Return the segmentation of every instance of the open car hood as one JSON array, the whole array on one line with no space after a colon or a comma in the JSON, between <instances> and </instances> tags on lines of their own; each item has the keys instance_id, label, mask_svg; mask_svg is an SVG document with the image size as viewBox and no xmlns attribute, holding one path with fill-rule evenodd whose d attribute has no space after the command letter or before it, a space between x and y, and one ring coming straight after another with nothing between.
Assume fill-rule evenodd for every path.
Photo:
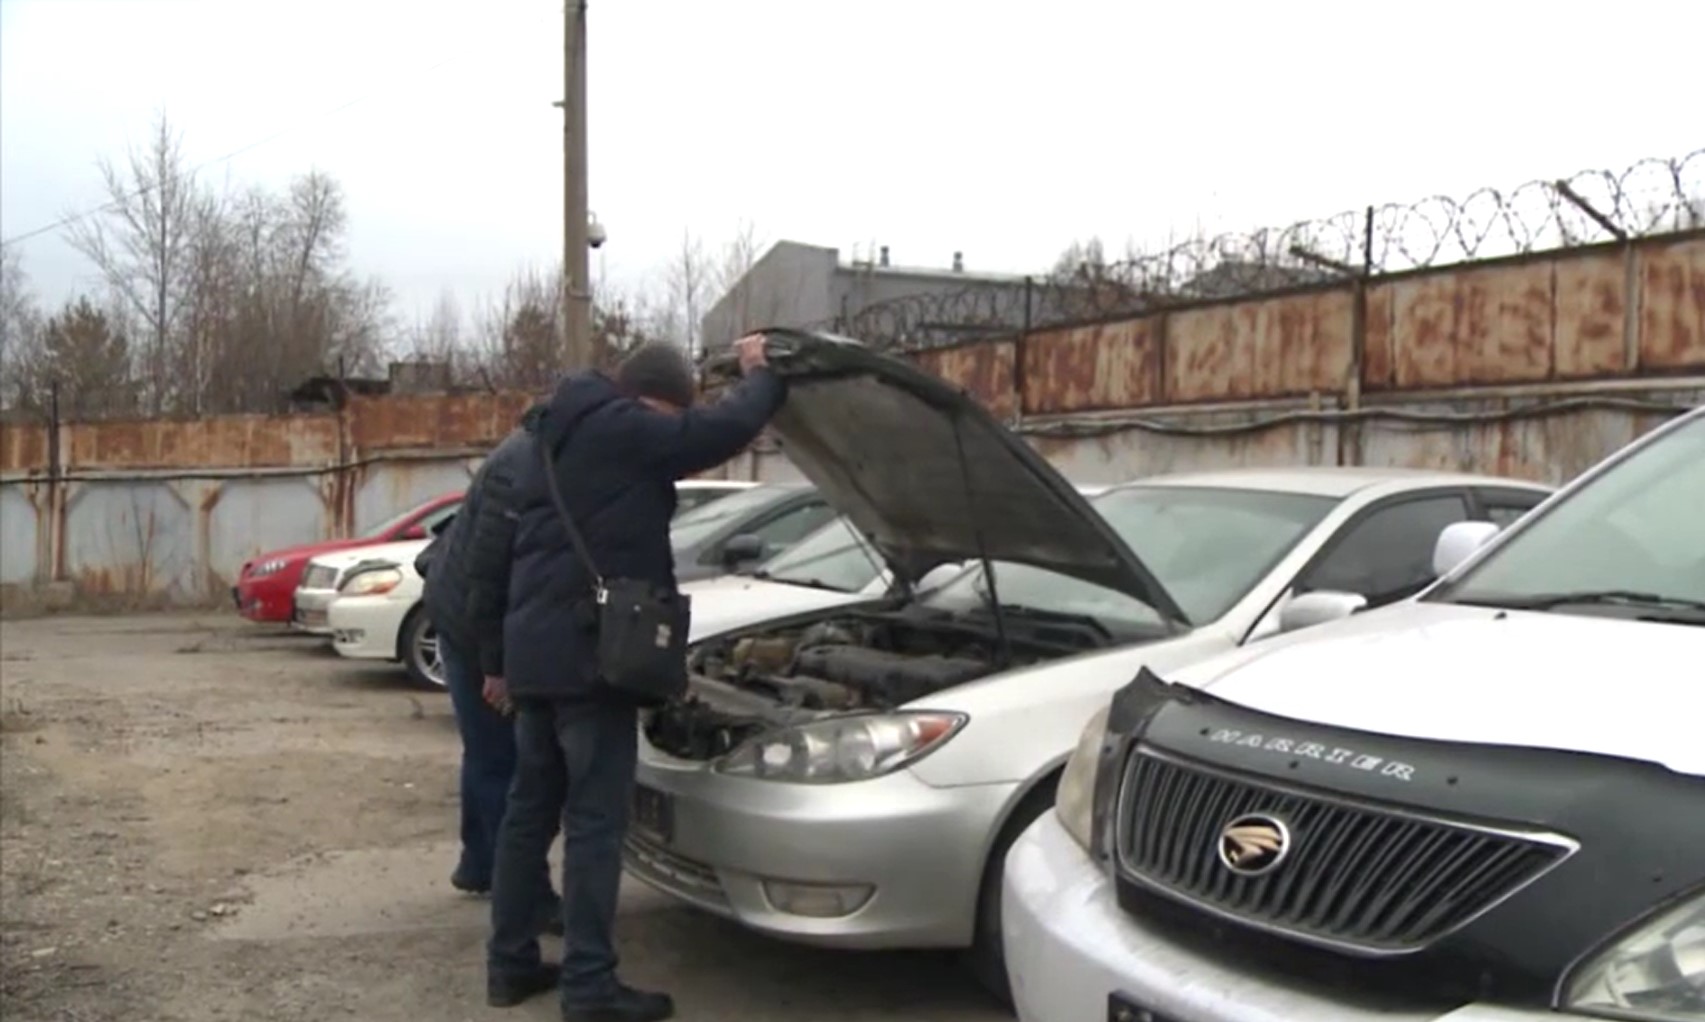
<instances>
[{"instance_id":1,"label":"open car hood","mask_svg":"<svg viewBox=\"0 0 1705 1022\"><path fill-rule=\"evenodd\" d=\"M899 358L880 354L851 339L790 330L765 330L771 367L789 382L789 399L770 424L790 460L875 547L897 578L913 585L936 565L977 559L984 552L992 559L1032 565L1106 586L1141 600L1180 623L1189 620L1147 568L1076 489L1019 437L1008 430L968 394ZM731 353L708 361L705 374L713 380L728 380L739 373Z\"/></svg>"}]
</instances>

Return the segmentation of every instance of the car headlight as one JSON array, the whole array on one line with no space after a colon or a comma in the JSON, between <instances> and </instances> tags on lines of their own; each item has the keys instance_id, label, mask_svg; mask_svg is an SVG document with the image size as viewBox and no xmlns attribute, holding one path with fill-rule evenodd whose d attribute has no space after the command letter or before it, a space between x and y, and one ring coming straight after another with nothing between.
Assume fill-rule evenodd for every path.
<instances>
[{"instance_id":1,"label":"car headlight","mask_svg":"<svg viewBox=\"0 0 1705 1022\"><path fill-rule=\"evenodd\" d=\"M249 577L254 578L259 578L275 574L284 569L290 563L284 559L271 559L251 566Z\"/></svg>"},{"instance_id":2,"label":"car headlight","mask_svg":"<svg viewBox=\"0 0 1705 1022\"><path fill-rule=\"evenodd\" d=\"M794 783L840 783L870 779L900 769L944 744L964 727L969 717L957 713L924 711L839 717L775 731L753 738L717 761L714 767L720 773Z\"/></svg>"},{"instance_id":3,"label":"car headlight","mask_svg":"<svg viewBox=\"0 0 1705 1022\"><path fill-rule=\"evenodd\" d=\"M384 594L390 592L402 582L403 576L399 569L391 567L372 569L353 575L341 583L338 590L339 594L352 596Z\"/></svg>"},{"instance_id":4,"label":"car headlight","mask_svg":"<svg viewBox=\"0 0 1705 1022\"><path fill-rule=\"evenodd\" d=\"M1563 1010L1642 1022L1705 1022L1705 891L1696 891L1691 897L1651 918L1581 964L1569 979L1561 1006Z\"/></svg>"},{"instance_id":5,"label":"car headlight","mask_svg":"<svg viewBox=\"0 0 1705 1022\"><path fill-rule=\"evenodd\" d=\"M1055 811L1063 827L1087 851L1091 848L1095 781L1102 745L1107 735L1110 706L1106 706L1090 718L1065 766L1056 790Z\"/></svg>"}]
</instances>

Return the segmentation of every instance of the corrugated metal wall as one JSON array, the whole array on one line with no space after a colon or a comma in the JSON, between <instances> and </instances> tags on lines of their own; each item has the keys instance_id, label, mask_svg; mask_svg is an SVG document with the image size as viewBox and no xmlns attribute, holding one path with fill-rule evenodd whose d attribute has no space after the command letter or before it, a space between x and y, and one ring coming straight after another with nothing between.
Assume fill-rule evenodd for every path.
<instances>
[{"instance_id":1,"label":"corrugated metal wall","mask_svg":"<svg viewBox=\"0 0 1705 1022\"><path fill-rule=\"evenodd\" d=\"M1129 320L1049 330L918 354L920 364L968 389L1029 437L1067 475L1081 482L1114 482L1153 473L1241 465L1361 463L1455 468L1561 482L1687 405L1705 402L1705 235L1697 232L1339 284L1271 297L1173 308ZM218 598L244 559L277 547L366 529L409 505L463 486L482 453L512 427L526 394L354 397L338 414L222 417L189 422L110 422L0 429L0 582L20 586L67 579L94 593L150 594L184 600ZM769 448L735 460L728 475L769 479L798 478L784 456Z\"/></svg>"}]
</instances>

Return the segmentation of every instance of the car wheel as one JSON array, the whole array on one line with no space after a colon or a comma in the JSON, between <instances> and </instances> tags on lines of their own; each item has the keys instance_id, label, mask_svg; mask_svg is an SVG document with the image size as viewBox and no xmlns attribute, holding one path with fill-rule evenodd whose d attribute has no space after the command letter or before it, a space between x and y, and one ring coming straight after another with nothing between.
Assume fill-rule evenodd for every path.
<instances>
[{"instance_id":1,"label":"car wheel","mask_svg":"<svg viewBox=\"0 0 1705 1022\"><path fill-rule=\"evenodd\" d=\"M436 632L422 606L415 606L403 623L399 644L400 657L412 682L420 687L443 690L446 686Z\"/></svg>"},{"instance_id":2,"label":"car wheel","mask_svg":"<svg viewBox=\"0 0 1705 1022\"><path fill-rule=\"evenodd\" d=\"M1001 914L1002 880L1007 853L1020 835L1045 812L1054 805L1058 775L1045 780L1025 795L1009 816L994 844L985 867L979 893L973 943L967 954L967 966L979 983L1008 1008L1012 1005L1011 991L1005 964Z\"/></svg>"}]
</instances>

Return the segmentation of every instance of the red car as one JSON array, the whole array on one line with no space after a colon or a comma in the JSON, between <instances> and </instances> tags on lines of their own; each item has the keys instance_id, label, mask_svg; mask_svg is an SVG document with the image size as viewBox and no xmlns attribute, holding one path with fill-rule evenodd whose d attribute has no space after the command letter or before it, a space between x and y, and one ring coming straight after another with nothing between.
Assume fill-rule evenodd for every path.
<instances>
[{"instance_id":1,"label":"red car","mask_svg":"<svg viewBox=\"0 0 1705 1022\"><path fill-rule=\"evenodd\" d=\"M232 592L239 613L250 621L288 623L293 613L293 595L308 561L321 554L364 546L427 538L432 528L455 513L462 501L463 492L457 492L437 497L390 518L357 537L322 541L268 552L244 563Z\"/></svg>"}]
</instances>

